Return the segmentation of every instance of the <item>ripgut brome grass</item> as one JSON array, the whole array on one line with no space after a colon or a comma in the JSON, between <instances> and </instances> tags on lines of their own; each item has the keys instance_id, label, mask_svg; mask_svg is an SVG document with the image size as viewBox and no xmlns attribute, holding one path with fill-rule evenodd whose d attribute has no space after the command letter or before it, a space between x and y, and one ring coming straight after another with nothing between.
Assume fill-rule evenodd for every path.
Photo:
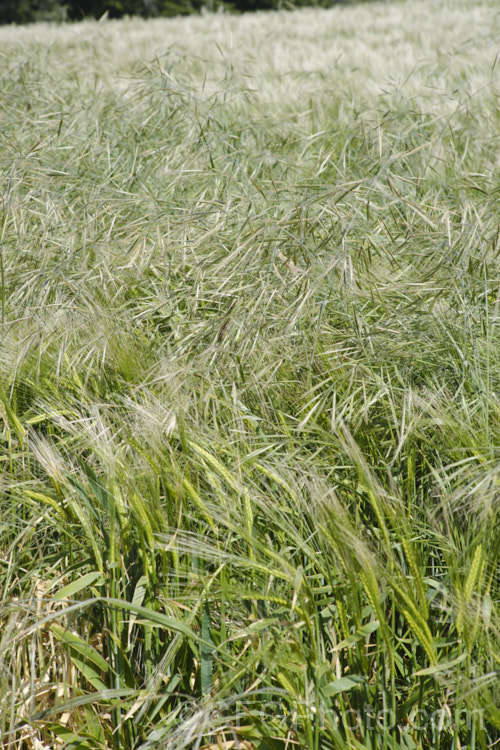
<instances>
[{"instance_id":1,"label":"ripgut brome grass","mask_svg":"<svg viewBox=\"0 0 500 750\"><path fill-rule=\"evenodd\" d=\"M500 109L499 56L500 18L494 2L416 1L284 13L0 29L1 328L0 637L0 739L3 748L244 748L248 750L355 748L492 748L500 734L499 505Z\"/></svg>"}]
</instances>

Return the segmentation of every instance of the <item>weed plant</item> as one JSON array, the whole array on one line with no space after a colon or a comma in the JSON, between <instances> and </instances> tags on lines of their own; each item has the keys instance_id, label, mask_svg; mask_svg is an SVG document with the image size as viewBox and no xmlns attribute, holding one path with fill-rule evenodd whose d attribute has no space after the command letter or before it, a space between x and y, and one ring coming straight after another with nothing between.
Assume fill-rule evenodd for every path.
<instances>
[{"instance_id":1,"label":"weed plant","mask_svg":"<svg viewBox=\"0 0 500 750\"><path fill-rule=\"evenodd\" d=\"M274 750L493 748L500 737L499 497L500 115L499 16L495 2L422 1L281 14L0 29L0 240L0 440L0 739L5 750L207 748Z\"/></svg>"}]
</instances>

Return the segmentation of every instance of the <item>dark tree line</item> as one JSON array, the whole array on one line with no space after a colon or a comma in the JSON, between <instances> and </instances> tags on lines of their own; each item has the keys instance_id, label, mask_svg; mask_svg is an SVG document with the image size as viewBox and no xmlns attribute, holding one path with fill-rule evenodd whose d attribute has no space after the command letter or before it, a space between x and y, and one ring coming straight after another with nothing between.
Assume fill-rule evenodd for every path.
<instances>
[{"instance_id":1,"label":"dark tree line","mask_svg":"<svg viewBox=\"0 0 500 750\"><path fill-rule=\"evenodd\" d=\"M115 18L125 15L135 15L145 17L169 16L199 12L203 6L210 10L215 10L220 7L241 12L262 9L289 8L308 5L327 7L347 0L0 0L0 24L16 23L21 24L42 20L59 21L102 17L105 13Z\"/></svg>"}]
</instances>

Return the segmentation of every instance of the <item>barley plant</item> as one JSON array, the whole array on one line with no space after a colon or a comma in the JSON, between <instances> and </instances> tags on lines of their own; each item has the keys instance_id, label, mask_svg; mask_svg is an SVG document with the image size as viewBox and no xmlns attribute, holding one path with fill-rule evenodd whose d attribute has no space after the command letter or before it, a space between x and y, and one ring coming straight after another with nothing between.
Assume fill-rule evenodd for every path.
<instances>
[{"instance_id":1,"label":"barley plant","mask_svg":"<svg viewBox=\"0 0 500 750\"><path fill-rule=\"evenodd\" d=\"M0 745L6 750L329 749L453 750L497 747L500 734L500 474L500 17L496 0L407 0L235 17L224 15L153 21L127 20L0 29L0 441Z\"/></svg>"}]
</instances>

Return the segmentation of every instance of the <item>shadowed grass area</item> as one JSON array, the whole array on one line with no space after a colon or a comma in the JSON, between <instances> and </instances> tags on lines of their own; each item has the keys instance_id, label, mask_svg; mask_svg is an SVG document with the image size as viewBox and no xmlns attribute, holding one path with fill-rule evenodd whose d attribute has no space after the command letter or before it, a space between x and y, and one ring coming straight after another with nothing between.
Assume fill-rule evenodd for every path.
<instances>
[{"instance_id":1,"label":"shadowed grass area","mask_svg":"<svg viewBox=\"0 0 500 750\"><path fill-rule=\"evenodd\" d=\"M499 508L499 147L498 14L493 3L384 3L287 14L0 29L1 316L0 401L0 739L4 748L212 748L277 749L493 747L500 733Z\"/></svg>"}]
</instances>

